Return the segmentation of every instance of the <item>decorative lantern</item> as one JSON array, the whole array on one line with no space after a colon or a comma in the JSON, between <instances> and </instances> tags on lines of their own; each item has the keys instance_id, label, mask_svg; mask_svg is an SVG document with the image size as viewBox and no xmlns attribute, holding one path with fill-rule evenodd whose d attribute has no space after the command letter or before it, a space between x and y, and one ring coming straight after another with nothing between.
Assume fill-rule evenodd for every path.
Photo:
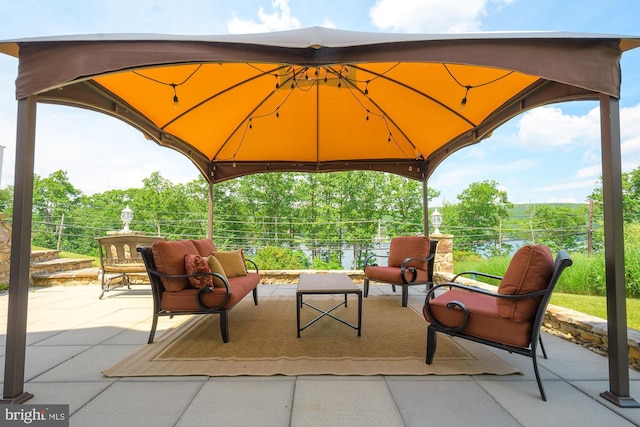
<instances>
[{"instance_id":1,"label":"decorative lantern","mask_svg":"<svg viewBox=\"0 0 640 427\"><path fill-rule=\"evenodd\" d=\"M431 221L435 229L433 234L440 234L439 227L442 223L442 215L438 212L437 208L436 208L431 215Z\"/></svg>"},{"instance_id":2,"label":"decorative lantern","mask_svg":"<svg viewBox=\"0 0 640 427\"><path fill-rule=\"evenodd\" d=\"M123 231L130 231L129 226L133 219L133 212L130 208L128 204L127 204L125 208L121 211L121 217L120 215L121 220L123 223Z\"/></svg>"}]
</instances>

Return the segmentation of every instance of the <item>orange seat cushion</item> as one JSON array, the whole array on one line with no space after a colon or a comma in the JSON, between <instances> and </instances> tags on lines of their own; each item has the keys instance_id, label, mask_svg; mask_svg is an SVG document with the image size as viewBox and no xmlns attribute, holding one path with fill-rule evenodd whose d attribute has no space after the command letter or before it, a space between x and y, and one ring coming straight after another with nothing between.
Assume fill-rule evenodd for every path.
<instances>
[{"instance_id":1,"label":"orange seat cushion","mask_svg":"<svg viewBox=\"0 0 640 427\"><path fill-rule=\"evenodd\" d=\"M403 284L401 276L401 267L391 267L367 266L365 269L365 276L371 280L397 284ZM426 270L416 270L417 274L416 283L426 283L428 280L428 275ZM410 281L414 275L408 271L405 271L405 278Z\"/></svg>"},{"instance_id":2,"label":"orange seat cushion","mask_svg":"<svg viewBox=\"0 0 640 427\"><path fill-rule=\"evenodd\" d=\"M505 344L525 348L531 343L532 322L522 323L503 317L499 312L496 302L498 298L457 289L453 289L429 301L431 311L435 319L441 324L448 327L455 327L461 325L463 321L463 313L460 308L448 309L446 304L451 301L457 301L465 305L469 313L469 323L461 332L470 335ZM423 307L423 313L426 319L430 321L425 309Z\"/></svg>"},{"instance_id":3,"label":"orange seat cushion","mask_svg":"<svg viewBox=\"0 0 640 427\"><path fill-rule=\"evenodd\" d=\"M164 292L162 296L161 307L168 312L193 311L200 311L201 309L197 303L196 296L199 289L187 288L177 292ZM230 287L230 297L223 308L228 309L232 307L240 301L260 283L260 275L256 273L249 273L246 275L229 279ZM201 295L201 301L205 306L210 308L220 306L224 301L226 294L226 288L213 288L212 293L205 293Z\"/></svg>"}]
</instances>

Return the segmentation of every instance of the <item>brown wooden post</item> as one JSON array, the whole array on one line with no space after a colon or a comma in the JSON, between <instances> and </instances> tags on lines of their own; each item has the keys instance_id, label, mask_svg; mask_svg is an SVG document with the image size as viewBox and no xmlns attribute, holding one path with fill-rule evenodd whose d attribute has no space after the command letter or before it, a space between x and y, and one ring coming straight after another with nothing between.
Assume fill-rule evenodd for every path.
<instances>
[{"instance_id":1,"label":"brown wooden post","mask_svg":"<svg viewBox=\"0 0 640 427\"><path fill-rule=\"evenodd\" d=\"M5 359L3 401L7 403L21 403L31 398L32 394L24 392L27 317L29 286L29 274L31 247L32 206L36 116L36 95L18 101L14 190L12 241L10 268L10 279Z\"/></svg>"},{"instance_id":2,"label":"brown wooden post","mask_svg":"<svg viewBox=\"0 0 640 427\"><path fill-rule=\"evenodd\" d=\"M620 407L640 407L638 403L630 395L627 334L625 269L624 256L624 235L622 201L621 154L619 100L606 94L600 94L603 197L605 240L604 245L605 255L608 343L609 377L610 390L602 393L601 396Z\"/></svg>"}]
</instances>

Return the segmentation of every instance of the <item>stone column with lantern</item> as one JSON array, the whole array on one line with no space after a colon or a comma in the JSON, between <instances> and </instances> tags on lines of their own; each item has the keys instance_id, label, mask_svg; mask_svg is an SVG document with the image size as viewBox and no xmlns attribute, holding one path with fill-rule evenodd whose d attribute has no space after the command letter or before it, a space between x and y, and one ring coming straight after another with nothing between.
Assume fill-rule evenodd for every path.
<instances>
[{"instance_id":1,"label":"stone column with lantern","mask_svg":"<svg viewBox=\"0 0 640 427\"><path fill-rule=\"evenodd\" d=\"M438 244L434 262L434 273L453 273L453 235L441 233L439 229L443 222L442 214L441 214L436 207L431 215L431 223L434 228L434 232L429 234L431 239L438 240Z\"/></svg>"}]
</instances>

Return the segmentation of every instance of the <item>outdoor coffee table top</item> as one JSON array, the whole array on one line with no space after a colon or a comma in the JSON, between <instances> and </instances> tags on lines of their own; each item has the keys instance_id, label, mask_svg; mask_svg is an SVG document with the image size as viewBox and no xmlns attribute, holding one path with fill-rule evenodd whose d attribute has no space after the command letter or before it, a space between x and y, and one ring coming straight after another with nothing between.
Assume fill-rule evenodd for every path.
<instances>
[{"instance_id":1,"label":"outdoor coffee table top","mask_svg":"<svg viewBox=\"0 0 640 427\"><path fill-rule=\"evenodd\" d=\"M351 278L347 274L339 273L328 273L324 274L300 274L297 292L302 293L325 293L329 294L342 293L356 293L361 292L360 288L352 282Z\"/></svg>"}]
</instances>

